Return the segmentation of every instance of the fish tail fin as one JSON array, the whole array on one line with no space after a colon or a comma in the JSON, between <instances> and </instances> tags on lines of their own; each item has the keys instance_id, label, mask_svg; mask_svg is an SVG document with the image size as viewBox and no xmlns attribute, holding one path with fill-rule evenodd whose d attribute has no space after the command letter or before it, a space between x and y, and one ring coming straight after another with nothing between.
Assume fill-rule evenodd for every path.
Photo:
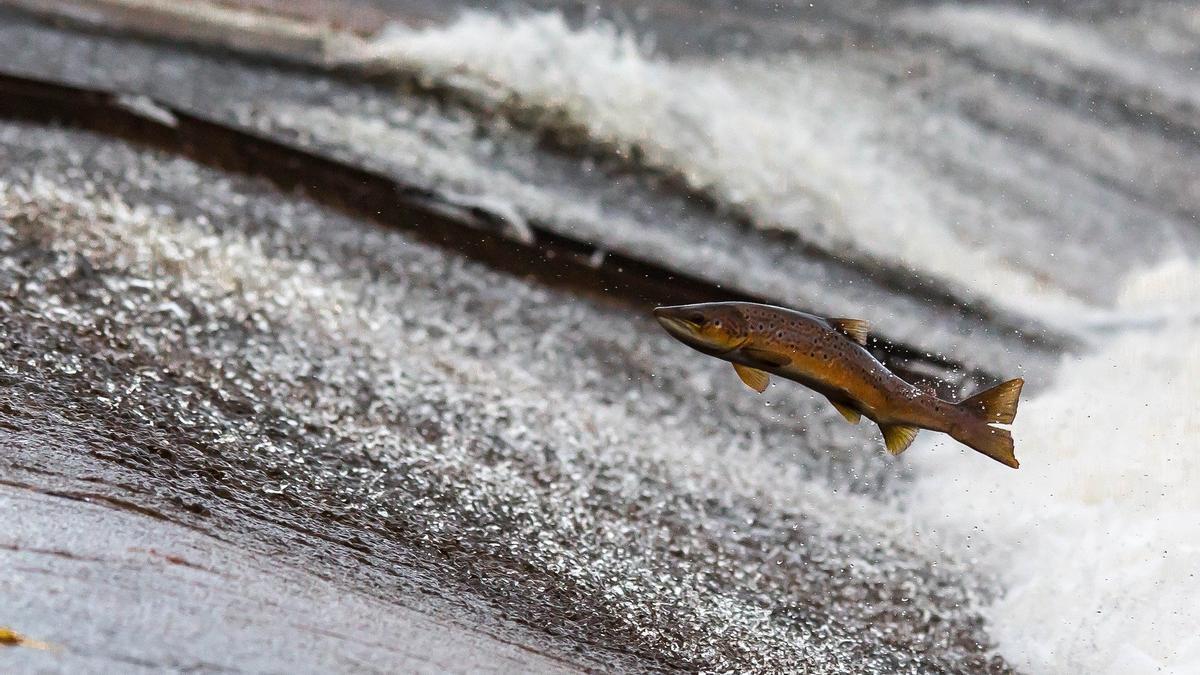
<instances>
[{"instance_id":1,"label":"fish tail fin","mask_svg":"<svg viewBox=\"0 0 1200 675\"><path fill-rule=\"evenodd\" d=\"M1019 461L1015 458L1013 437L1008 429L994 427L990 424L1011 424L1015 419L1021 391L1024 383L1023 379L1017 378L1000 384L968 398L959 403L960 408L970 413L979 423L973 423L960 435L955 435L956 439L983 454L1012 468L1019 468Z\"/></svg>"},{"instance_id":2,"label":"fish tail fin","mask_svg":"<svg viewBox=\"0 0 1200 675\"><path fill-rule=\"evenodd\" d=\"M1015 456L1013 437L1008 429L993 427L985 424L981 424L968 434L954 435L956 439L977 451L1005 465L1015 469L1019 467L1019 463Z\"/></svg>"},{"instance_id":3,"label":"fish tail fin","mask_svg":"<svg viewBox=\"0 0 1200 675\"><path fill-rule=\"evenodd\" d=\"M1019 398L1024 382L1020 377L1000 384L968 398L959 403L960 407L965 409L980 417L987 423L1011 424L1016 416Z\"/></svg>"}]
</instances>

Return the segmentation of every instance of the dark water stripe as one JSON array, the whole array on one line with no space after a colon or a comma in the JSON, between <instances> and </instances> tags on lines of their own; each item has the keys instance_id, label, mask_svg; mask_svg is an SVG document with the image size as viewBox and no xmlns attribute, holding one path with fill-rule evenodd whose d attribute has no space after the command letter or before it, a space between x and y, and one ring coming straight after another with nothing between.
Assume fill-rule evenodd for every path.
<instances>
[{"instance_id":1,"label":"dark water stripe","mask_svg":"<svg viewBox=\"0 0 1200 675\"><path fill-rule=\"evenodd\" d=\"M190 35L186 28L159 25L153 17L142 17L122 11L115 14L114 27L78 17L63 17L74 27L89 33L121 35L128 32L148 41L175 47L182 38L190 47L237 59L337 77L349 82L393 89L398 85L410 93L466 109L481 117L500 116L516 127L535 134L543 145L564 155L596 160L630 173L655 177L663 188L712 213L723 214L745 232L757 232L833 273L863 278L885 290L913 297L938 310L982 322L1036 351L1054 354L1080 346L1075 338L1052 329L1036 319L1000 308L987 300L962 293L942 281L866 251L832 251L793 232L765 227L744 210L724 203L720 197L689 185L680 170L647 165L637 144L623 152L594 137L584 124L566 119L555 109L523 104L495 106L453 86L429 80L418 73L399 71L390 63L363 63L332 65L308 37L279 42L275 36L264 35L265 42L249 50L235 40L221 40L207 34ZM821 20L836 26L838 31L857 30L859 39L877 39L883 29L852 15L835 11ZM568 249L578 244L595 252L596 246L566 236ZM553 1L533 5L573 13ZM661 267L633 256L625 257L631 264L638 262ZM710 287L729 288L709 281L699 280ZM59 11L45 10L47 16L59 17ZM162 11L176 11L166 2ZM721 292L716 297L732 297L730 293ZM538 228L547 234L555 228ZM459 10L473 6L466 1ZM673 276L689 276L672 270ZM894 342L885 340L881 348ZM451 10L443 19L455 15Z\"/></svg>"},{"instance_id":2,"label":"dark water stripe","mask_svg":"<svg viewBox=\"0 0 1200 675\"><path fill-rule=\"evenodd\" d=\"M484 209L452 203L434 193L367 170L140 97L126 97L110 92L0 74L0 116L42 123L54 123L99 132L162 151L180 155L207 166L263 178L285 191L302 191L317 202L391 228L404 230L423 240L520 277L531 278L552 287L565 288L643 311L657 304L736 299L780 305L790 304L773 298L757 296L572 238L531 222L532 241L527 243L506 233L506 222ZM910 378L931 379L946 393L954 391L963 377L984 381L998 380L1000 374L965 367L952 359L876 335L871 339L871 348L891 368Z\"/></svg>"}]
</instances>

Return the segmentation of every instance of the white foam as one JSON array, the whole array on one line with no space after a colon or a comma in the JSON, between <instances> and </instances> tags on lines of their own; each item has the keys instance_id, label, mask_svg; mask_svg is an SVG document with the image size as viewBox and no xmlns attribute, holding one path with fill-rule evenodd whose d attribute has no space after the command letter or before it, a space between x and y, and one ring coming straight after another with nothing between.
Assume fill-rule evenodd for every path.
<instances>
[{"instance_id":1,"label":"white foam","mask_svg":"<svg viewBox=\"0 0 1200 675\"><path fill-rule=\"evenodd\" d=\"M1130 280L1121 296L1122 308L1142 315L1148 311L1170 319L1147 328L1132 328L1107 340L1095 353L1065 359L1054 386L1022 404L1013 432L1022 468L1017 472L983 462L979 456L944 439L910 452L919 474L913 510L918 527L966 542L977 553L980 567L1000 574L1008 593L986 612L1002 655L1033 672L1078 673L1200 673L1200 473L1200 323L1195 320L1200 283L1200 262L1173 261Z\"/></svg>"},{"instance_id":2,"label":"white foam","mask_svg":"<svg viewBox=\"0 0 1200 675\"><path fill-rule=\"evenodd\" d=\"M1119 296L1119 306L1126 311L1157 311L1173 315L1176 319L1186 321L1200 312L1200 266L1181 256L1167 260L1152 269L1138 274L1127 280Z\"/></svg>"},{"instance_id":3,"label":"white foam","mask_svg":"<svg viewBox=\"0 0 1200 675\"><path fill-rule=\"evenodd\" d=\"M999 228L1012 218L986 199L972 199L949 186L897 143L896 134L935 136L966 133L952 117L913 113L874 73L848 66L847 62L815 62L798 55L672 61L648 53L632 37L600 22L575 30L557 13L545 13L513 18L471 13L449 26L418 29L393 26L377 43L379 58L441 84L472 93L494 105L553 110L568 123L584 127L592 139L622 152L637 148L648 165L682 174L692 186L746 212L760 227L796 230L807 240L836 253L856 252L939 278L963 294L1027 312L1036 300L1044 319L1085 310L1083 302L1013 255L978 240L981 230L963 231L954 214L970 213L996 224L997 243L1006 236Z\"/></svg>"},{"instance_id":4,"label":"white foam","mask_svg":"<svg viewBox=\"0 0 1200 675\"><path fill-rule=\"evenodd\" d=\"M1037 273L1034 264L1000 245L1006 216L1003 192L964 197L919 161L904 156L913 139L945 137L957 151L1008 158L949 114L906 106L872 75L843 61L820 63L797 56L718 60L671 60L650 54L632 38L600 23L574 31L555 13L511 19L470 14L454 25L421 30L395 28L379 47L397 65L500 106L549 109L619 151L638 150L649 165L682 173L691 185L745 211L762 227L800 230L802 237L832 251L851 251L893 261L1004 306L1097 329L1096 350L1066 359L1054 385L1024 402L1014 430L1023 467L1016 473L934 434L907 455L918 466L911 513L916 527L977 554L980 571L999 574L1008 592L986 612L1000 652L1015 664L1034 672L1078 673L1200 672L1200 488L1200 324L1194 320L1200 263L1177 260L1129 281L1117 299L1118 312L1100 313ZM1028 22L1014 28L1020 39L1047 45L1041 24ZM967 232L953 221L955 213L992 225L996 233ZM1094 56L1095 39L1062 57L1077 62ZM925 124L934 129L904 137L905 129ZM933 17L946 22L963 18L948 10ZM1145 72L1117 68L1133 79ZM1085 63L1111 70L1110 61ZM1052 221L1039 231L1056 232Z\"/></svg>"}]
</instances>

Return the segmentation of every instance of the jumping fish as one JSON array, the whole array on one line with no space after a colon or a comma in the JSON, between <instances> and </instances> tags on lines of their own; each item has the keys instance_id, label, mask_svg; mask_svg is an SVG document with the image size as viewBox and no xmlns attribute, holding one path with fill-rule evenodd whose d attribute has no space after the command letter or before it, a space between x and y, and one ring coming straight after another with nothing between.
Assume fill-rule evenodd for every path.
<instances>
[{"instance_id":1,"label":"jumping fish","mask_svg":"<svg viewBox=\"0 0 1200 675\"><path fill-rule=\"evenodd\" d=\"M847 421L856 425L864 415L879 425L888 450L897 456L911 445L920 428L946 433L960 442L1012 468L1018 467L1010 430L991 425L1013 423L1024 380L1012 379L957 403L944 400L905 381L887 369L865 348L869 325L863 320L821 317L784 308L745 302L719 302L655 308L654 316L673 337L702 353L731 362L741 381L761 394L768 386L770 374L796 381L824 395Z\"/></svg>"}]
</instances>

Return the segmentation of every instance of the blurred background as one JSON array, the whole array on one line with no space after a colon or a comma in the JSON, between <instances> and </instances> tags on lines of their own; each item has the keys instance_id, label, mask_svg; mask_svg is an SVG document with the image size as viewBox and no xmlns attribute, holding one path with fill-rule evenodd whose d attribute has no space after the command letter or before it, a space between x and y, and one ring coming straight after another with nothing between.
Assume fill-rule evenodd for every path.
<instances>
[{"instance_id":1,"label":"blurred background","mask_svg":"<svg viewBox=\"0 0 1200 675\"><path fill-rule=\"evenodd\" d=\"M0 665L14 672L144 670L499 672L606 671L1200 673L1200 520L1200 447L1200 9L1190 2L711 2L682 0L500 3L379 0L0 0L0 514L0 625L28 638L0 641ZM892 459L872 425L848 426L823 399L787 381L755 396L724 366L671 341L647 313L656 304L743 298L872 323L871 350L897 373L953 399L1018 375L1028 382L1013 432L1022 468L1013 472L931 432Z\"/></svg>"}]
</instances>

